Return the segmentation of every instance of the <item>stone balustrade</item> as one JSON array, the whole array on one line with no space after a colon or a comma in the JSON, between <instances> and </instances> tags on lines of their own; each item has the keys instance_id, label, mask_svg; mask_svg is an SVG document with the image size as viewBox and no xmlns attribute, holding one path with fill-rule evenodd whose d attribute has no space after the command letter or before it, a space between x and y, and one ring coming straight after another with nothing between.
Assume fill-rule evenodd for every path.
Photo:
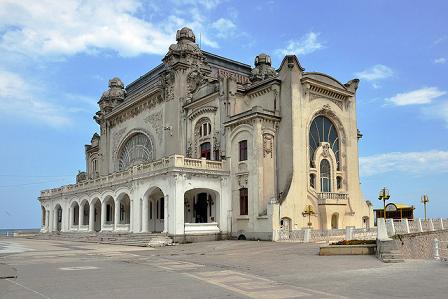
<instances>
[{"instance_id":1,"label":"stone balustrade","mask_svg":"<svg viewBox=\"0 0 448 299\"><path fill-rule=\"evenodd\" d=\"M398 234L402 235L403 234L418 233L423 232L443 230L447 230L448 219L444 219L438 218L440 219L429 219L425 220L421 219L403 219L399 220L395 219L386 219L386 227L388 236L391 237Z\"/></svg>"},{"instance_id":2,"label":"stone balustrade","mask_svg":"<svg viewBox=\"0 0 448 299\"><path fill-rule=\"evenodd\" d=\"M348 194L346 193L325 192L319 192L321 193L317 193L318 197L318 204L347 204L348 200Z\"/></svg>"},{"instance_id":3,"label":"stone balustrade","mask_svg":"<svg viewBox=\"0 0 448 299\"><path fill-rule=\"evenodd\" d=\"M181 155L172 155L162 159L134 166L124 171L113 173L105 176L101 176L94 179L89 179L75 184L71 184L60 187L41 191L41 197L50 197L55 195L59 195L64 193L75 192L85 189L103 187L101 186L110 185L134 177L149 175L162 170L174 169L184 169L206 171L228 172L228 166L226 161L216 161L206 160L205 158L197 159L187 158Z\"/></svg>"}]
</instances>

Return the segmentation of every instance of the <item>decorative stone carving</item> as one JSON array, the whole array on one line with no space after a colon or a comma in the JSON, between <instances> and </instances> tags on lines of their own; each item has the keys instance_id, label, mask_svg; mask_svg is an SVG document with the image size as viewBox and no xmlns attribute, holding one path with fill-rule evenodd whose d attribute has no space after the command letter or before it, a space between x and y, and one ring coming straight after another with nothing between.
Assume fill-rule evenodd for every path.
<instances>
[{"instance_id":1,"label":"decorative stone carving","mask_svg":"<svg viewBox=\"0 0 448 299\"><path fill-rule=\"evenodd\" d=\"M271 59L269 55L262 53L255 57L255 67L251 72L251 81L258 81L263 80L267 78L276 76L277 74L275 70L271 65Z\"/></svg>"},{"instance_id":2,"label":"decorative stone carving","mask_svg":"<svg viewBox=\"0 0 448 299\"><path fill-rule=\"evenodd\" d=\"M199 47L195 42L195 36L193 32L190 28L185 27L177 31L176 35L176 39L177 43L170 46L168 52L163 60L167 63L170 63L175 57L172 56L180 56L191 55L202 58L203 55Z\"/></svg>"},{"instance_id":3,"label":"decorative stone carving","mask_svg":"<svg viewBox=\"0 0 448 299\"><path fill-rule=\"evenodd\" d=\"M175 75L173 70L171 70L167 72L162 81L162 85L164 90L164 97L165 101L169 101L174 100L175 96L174 91L174 87Z\"/></svg>"},{"instance_id":4,"label":"decorative stone carving","mask_svg":"<svg viewBox=\"0 0 448 299\"><path fill-rule=\"evenodd\" d=\"M83 172L79 171L76 177L76 183L81 183L79 182L85 181L87 180L87 176L86 172Z\"/></svg>"},{"instance_id":5,"label":"decorative stone carving","mask_svg":"<svg viewBox=\"0 0 448 299\"><path fill-rule=\"evenodd\" d=\"M329 156L329 152L330 146L328 143L323 143L322 147L323 151L322 152L322 156L326 158L327 157Z\"/></svg>"},{"instance_id":6,"label":"decorative stone carving","mask_svg":"<svg viewBox=\"0 0 448 299\"><path fill-rule=\"evenodd\" d=\"M242 174L244 175L239 175L237 176L238 184L239 188L247 188L248 184L248 174Z\"/></svg>"},{"instance_id":7,"label":"decorative stone carving","mask_svg":"<svg viewBox=\"0 0 448 299\"><path fill-rule=\"evenodd\" d=\"M123 102L125 98L126 93L123 82L117 77L110 79L109 82L109 89L103 93L98 103L100 108L100 112L99 110L94 117L95 121L99 124L103 123L106 114L110 113L114 107Z\"/></svg>"},{"instance_id":8,"label":"decorative stone carving","mask_svg":"<svg viewBox=\"0 0 448 299\"><path fill-rule=\"evenodd\" d=\"M210 112L214 113L217 111L217 107L209 106L205 106L196 109L191 112L188 116L189 119L192 120L202 114L208 113Z\"/></svg>"},{"instance_id":9,"label":"decorative stone carving","mask_svg":"<svg viewBox=\"0 0 448 299\"><path fill-rule=\"evenodd\" d=\"M161 94L157 94L157 95L152 96L145 99L141 101L112 117L110 121L110 126L113 127L129 119L134 117L139 114L145 110L150 109L155 106L159 104L163 101Z\"/></svg>"},{"instance_id":10,"label":"decorative stone carving","mask_svg":"<svg viewBox=\"0 0 448 299\"><path fill-rule=\"evenodd\" d=\"M188 158L192 158L193 151L192 148L192 144L190 140L188 143L188 144L186 152L186 157Z\"/></svg>"},{"instance_id":11,"label":"decorative stone carving","mask_svg":"<svg viewBox=\"0 0 448 299\"><path fill-rule=\"evenodd\" d=\"M344 84L345 87L350 91L354 93L355 93L358 87L359 83L359 79L353 79Z\"/></svg>"},{"instance_id":12,"label":"decorative stone carving","mask_svg":"<svg viewBox=\"0 0 448 299\"><path fill-rule=\"evenodd\" d=\"M273 142L274 136L273 136L270 134L264 134L263 137L263 157L271 156L269 157L272 158L273 156Z\"/></svg>"},{"instance_id":13,"label":"decorative stone carving","mask_svg":"<svg viewBox=\"0 0 448 299\"><path fill-rule=\"evenodd\" d=\"M118 146L124 133L126 132L127 128L125 127L113 133L112 137L113 145L113 154L114 160L117 156L118 148Z\"/></svg>"},{"instance_id":14,"label":"decorative stone carving","mask_svg":"<svg viewBox=\"0 0 448 299\"><path fill-rule=\"evenodd\" d=\"M247 163L243 162L240 162L238 165L238 170L239 172L243 172L247 171Z\"/></svg>"},{"instance_id":15,"label":"decorative stone carving","mask_svg":"<svg viewBox=\"0 0 448 299\"><path fill-rule=\"evenodd\" d=\"M220 150L220 136L219 131L215 131L215 134L213 136L213 142L214 152L218 152L219 154Z\"/></svg>"},{"instance_id":16,"label":"decorative stone carving","mask_svg":"<svg viewBox=\"0 0 448 299\"><path fill-rule=\"evenodd\" d=\"M204 82L204 78L200 71L196 69L195 69L189 73L187 77L187 84L188 92L191 96Z\"/></svg>"},{"instance_id":17,"label":"decorative stone carving","mask_svg":"<svg viewBox=\"0 0 448 299\"><path fill-rule=\"evenodd\" d=\"M162 133L163 129L163 115L162 111L158 111L158 112L152 114L148 116L144 119L145 122L150 124L153 128L157 136L160 145L162 143L163 135Z\"/></svg>"}]
</instances>

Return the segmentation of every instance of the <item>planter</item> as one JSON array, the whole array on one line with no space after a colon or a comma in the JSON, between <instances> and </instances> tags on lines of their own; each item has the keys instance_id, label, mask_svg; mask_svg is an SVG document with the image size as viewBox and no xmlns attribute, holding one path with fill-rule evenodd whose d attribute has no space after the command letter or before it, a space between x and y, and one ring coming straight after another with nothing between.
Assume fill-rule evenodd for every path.
<instances>
[{"instance_id":1,"label":"planter","mask_svg":"<svg viewBox=\"0 0 448 299\"><path fill-rule=\"evenodd\" d=\"M336 255L374 255L376 250L376 244L364 244L362 245L332 245L324 246L320 247L320 250L319 255L323 256Z\"/></svg>"}]
</instances>

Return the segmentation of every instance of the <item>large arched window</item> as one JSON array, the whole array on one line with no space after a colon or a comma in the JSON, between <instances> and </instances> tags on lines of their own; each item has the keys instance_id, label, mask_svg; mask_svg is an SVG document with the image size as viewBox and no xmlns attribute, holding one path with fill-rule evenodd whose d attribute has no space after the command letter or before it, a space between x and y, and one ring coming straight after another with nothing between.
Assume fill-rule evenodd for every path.
<instances>
[{"instance_id":1,"label":"large arched window","mask_svg":"<svg viewBox=\"0 0 448 299\"><path fill-rule=\"evenodd\" d=\"M331 181L330 164L328 160L327 159L323 159L320 164L320 176L321 188L321 192L331 192Z\"/></svg>"},{"instance_id":2,"label":"large arched window","mask_svg":"<svg viewBox=\"0 0 448 299\"><path fill-rule=\"evenodd\" d=\"M138 133L129 138L128 140L122 147L119 152L118 158L119 166L120 171L127 169L131 166L139 164L153 160L153 148L152 143L148 136L142 133Z\"/></svg>"},{"instance_id":3,"label":"large arched window","mask_svg":"<svg viewBox=\"0 0 448 299\"><path fill-rule=\"evenodd\" d=\"M314 154L316 150L320 145L321 142L325 142L329 143L330 147L335 155L337 164L337 169L340 170L340 152L339 139L337 131L334 125L327 117L323 116L317 116L312 122L310 127L309 136L309 145L310 165L314 168Z\"/></svg>"}]
</instances>

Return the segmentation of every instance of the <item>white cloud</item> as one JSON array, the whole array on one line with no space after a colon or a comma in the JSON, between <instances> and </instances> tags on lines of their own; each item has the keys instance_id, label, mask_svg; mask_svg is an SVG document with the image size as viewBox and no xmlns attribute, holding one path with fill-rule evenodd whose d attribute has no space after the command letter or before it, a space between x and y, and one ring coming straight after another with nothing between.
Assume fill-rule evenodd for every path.
<instances>
[{"instance_id":1,"label":"white cloud","mask_svg":"<svg viewBox=\"0 0 448 299\"><path fill-rule=\"evenodd\" d=\"M64 107L43 99L46 98L44 89L38 86L32 84L19 75L14 73L0 70L0 115L10 116L58 127L69 125L71 121L69 114L83 110L82 108L75 108ZM80 102L85 103L95 101L84 96L79 96L68 94L61 98L74 101L76 98L78 107Z\"/></svg>"},{"instance_id":2,"label":"white cloud","mask_svg":"<svg viewBox=\"0 0 448 299\"><path fill-rule=\"evenodd\" d=\"M418 105L431 103L434 99L446 94L446 92L438 89L437 87L427 87L404 93L399 93L391 98L387 98L385 101L397 106L414 105Z\"/></svg>"},{"instance_id":3,"label":"white cloud","mask_svg":"<svg viewBox=\"0 0 448 299\"><path fill-rule=\"evenodd\" d=\"M390 77L394 74L393 73L392 69L386 66L381 64L377 64L367 69L357 73L355 73L355 76L360 79L368 81L375 81L385 79Z\"/></svg>"},{"instance_id":4,"label":"white cloud","mask_svg":"<svg viewBox=\"0 0 448 299\"><path fill-rule=\"evenodd\" d=\"M221 18L213 23L212 22L212 26L217 32L217 37L221 38L225 38L232 35L233 34L235 29L236 29L236 26L231 20L223 18Z\"/></svg>"},{"instance_id":5,"label":"white cloud","mask_svg":"<svg viewBox=\"0 0 448 299\"><path fill-rule=\"evenodd\" d=\"M445 64L447 61L447 59L443 57L438 58L434 59L434 63L437 64Z\"/></svg>"},{"instance_id":6,"label":"white cloud","mask_svg":"<svg viewBox=\"0 0 448 299\"><path fill-rule=\"evenodd\" d=\"M448 36L444 35L446 36L442 36L436 39L433 43L434 46L438 45L444 42L448 39Z\"/></svg>"},{"instance_id":7,"label":"white cloud","mask_svg":"<svg viewBox=\"0 0 448 299\"><path fill-rule=\"evenodd\" d=\"M165 54L170 44L174 42L175 30L180 27L190 25L192 29L201 31L208 28L206 19L201 12L201 8L210 9L214 8L220 3L216 0L202 1L191 0L186 2L172 2L172 11L181 11L184 17L168 16L160 16L160 21L149 21L143 18L145 10L152 9L151 6L145 6L138 0L126 0L112 3L108 1L86 1L76 0L58 1L44 0L40 1L24 0L20 1L10 0L0 1L0 49L12 52L17 52L32 57L45 57L66 56L81 53L94 53L100 50L111 50L124 57L135 56L141 54ZM203 42L215 48L219 45L203 33Z\"/></svg>"},{"instance_id":8,"label":"white cloud","mask_svg":"<svg viewBox=\"0 0 448 299\"><path fill-rule=\"evenodd\" d=\"M221 0L175 0L173 1L179 5L186 4L197 6L201 6L209 10L216 8L221 2Z\"/></svg>"},{"instance_id":9,"label":"white cloud","mask_svg":"<svg viewBox=\"0 0 448 299\"><path fill-rule=\"evenodd\" d=\"M448 151L441 151L431 150L433 151L417 152L394 152L375 155L364 157L360 157L360 172L362 177L372 176L392 172L396 172L417 175L448 173Z\"/></svg>"},{"instance_id":10,"label":"white cloud","mask_svg":"<svg viewBox=\"0 0 448 299\"><path fill-rule=\"evenodd\" d=\"M424 107L422 110L423 114L427 117L433 119L440 119L445 121L447 129L448 127L448 102L446 101L436 105L432 105L428 107Z\"/></svg>"},{"instance_id":11,"label":"white cloud","mask_svg":"<svg viewBox=\"0 0 448 299\"><path fill-rule=\"evenodd\" d=\"M299 55L304 55L312 53L316 51L324 48L324 43L318 40L320 33L310 32L303 36L298 40L292 40L288 41L286 48L276 50L276 54L283 56L292 54Z\"/></svg>"}]
</instances>

